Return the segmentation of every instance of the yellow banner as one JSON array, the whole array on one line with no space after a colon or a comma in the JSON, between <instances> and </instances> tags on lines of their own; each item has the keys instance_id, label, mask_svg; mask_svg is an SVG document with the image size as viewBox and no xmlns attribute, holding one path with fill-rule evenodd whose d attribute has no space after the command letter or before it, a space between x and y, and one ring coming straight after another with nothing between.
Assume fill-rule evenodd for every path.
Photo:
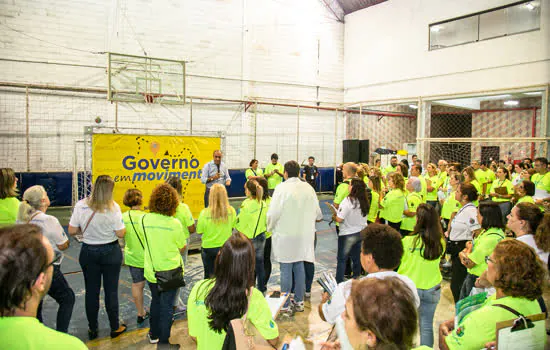
<instances>
[{"instance_id":1,"label":"yellow banner","mask_svg":"<svg viewBox=\"0 0 550 350\"><path fill-rule=\"evenodd\" d=\"M142 135L94 134L92 142L92 166L93 182L100 175L109 175L115 180L114 199L124 212L128 209L123 204L123 196L127 189L138 188L143 192L144 200L144 207L148 207L150 195L155 186L166 181L171 176L176 176L182 178L183 190L183 201L190 207L195 219L204 207L204 196L205 186L200 181L203 166L211 160L214 151L220 149L220 139L211 137L165 136Z\"/></svg>"}]
</instances>

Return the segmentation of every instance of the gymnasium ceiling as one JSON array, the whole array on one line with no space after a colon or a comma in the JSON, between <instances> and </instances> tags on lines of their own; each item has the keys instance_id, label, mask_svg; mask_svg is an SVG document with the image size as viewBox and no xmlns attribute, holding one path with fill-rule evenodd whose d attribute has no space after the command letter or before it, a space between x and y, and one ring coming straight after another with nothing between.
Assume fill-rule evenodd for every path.
<instances>
[{"instance_id":1,"label":"gymnasium ceiling","mask_svg":"<svg viewBox=\"0 0 550 350\"><path fill-rule=\"evenodd\" d=\"M340 6L344 12L345 16L356 11L372 6L376 5L383 2L388 1L386 0L336 0L336 1Z\"/></svg>"}]
</instances>

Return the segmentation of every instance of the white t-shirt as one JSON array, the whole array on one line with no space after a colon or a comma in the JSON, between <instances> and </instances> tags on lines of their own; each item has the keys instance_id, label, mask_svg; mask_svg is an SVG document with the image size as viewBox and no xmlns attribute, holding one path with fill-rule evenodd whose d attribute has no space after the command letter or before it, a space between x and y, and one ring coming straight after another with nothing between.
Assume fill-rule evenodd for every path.
<instances>
[{"instance_id":1,"label":"white t-shirt","mask_svg":"<svg viewBox=\"0 0 550 350\"><path fill-rule=\"evenodd\" d=\"M451 241L466 241L471 240L473 235L473 231L480 229L481 227L478 221L477 214L478 213L477 209L473 203L468 203L458 211L451 223L451 229L449 237Z\"/></svg>"},{"instance_id":2,"label":"white t-shirt","mask_svg":"<svg viewBox=\"0 0 550 350\"><path fill-rule=\"evenodd\" d=\"M69 240L63 228L56 217L40 212L33 216L29 223L39 226L42 230L43 235L48 239L54 251L56 257L61 256L60 261L55 265L60 265L62 261L63 257L63 253L59 250L57 246L64 244ZM23 222L18 221L19 224Z\"/></svg>"},{"instance_id":3,"label":"white t-shirt","mask_svg":"<svg viewBox=\"0 0 550 350\"><path fill-rule=\"evenodd\" d=\"M340 204L337 214L338 218L345 220L340 224L340 231L339 235L342 236L357 233L364 229L367 225L365 216L362 216L361 209L359 201L355 200L353 203L348 195Z\"/></svg>"},{"instance_id":4,"label":"white t-shirt","mask_svg":"<svg viewBox=\"0 0 550 350\"><path fill-rule=\"evenodd\" d=\"M119 205L115 201L113 210L102 213L98 212L95 215L91 220L83 235L83 243L95 245L112 243L117 240L117 237L115 231L124 229L125 227ZM89 220L93 213L93 210L87 205L87 198L86 198L79 201L75 206L70 220L69 225L75 227L80 227L81 230L84 230Z\"/></svg>"},{"instance_id":5,"label":"white t-shirt","mask_svg":"<svg viewBox=\"0 0 550 350\"><path fill-rule=\"evenodd\" d=\"M534 237L535 236L531 234L527 234L520 237L517 237L516 239L528 245L534 249L536 253L546 266L548 265L549 253L550 252L545 252L541 250L541 249L537 247Z\"/></svg>"},{"instance_id":6,"label":"white t-shirt","mask_svg":"<svg viewBox=\"0 0 550 350\"><path fill-rule=\"evenodd\" d=\"M345 309L346 302L351 293L351 289L353 280L349 280L338 284L334 292L329 301L322 306L323 314L327 322L334 325L336 321ZM375 278L382 279L390 277L397 277L407 285L411 290L415 300L415 304L417 308L420 306L420 301L415 284L408 276L401 275L394 271L384 271L369 274L362 278Z\"/></svg>"}]
</instances>

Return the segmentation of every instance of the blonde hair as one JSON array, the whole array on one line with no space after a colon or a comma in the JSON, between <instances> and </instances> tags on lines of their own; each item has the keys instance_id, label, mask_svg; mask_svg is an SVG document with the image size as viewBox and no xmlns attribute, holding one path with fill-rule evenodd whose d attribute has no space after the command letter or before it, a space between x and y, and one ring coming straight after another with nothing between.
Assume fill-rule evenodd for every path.
<instances>
[{"instance_id":1,"label":"blonde hair","mask_svg":"<svg viewBox=\"0 0 550 350\"><path fill-rule=\"evenodd\" d=\"M399 189L405 192L405 185L404 178L402 174L397 172L392 172L388 174L388 178L390 178L393 182L396 189Z\"/></svg>"},{"instance_id":2,"label":"blonde hair","mask_svg":"<svg viewBox=\"0 0 550 350\"><path fill-rule=\"evenodd\" d=\"M87 200L87 204L93 211L97 211L101 212L108 211L112 210L114 206L113 196L114 182L112 178L108 175L101 175L97 177L97 178L93 186L91 195Z\"/></svg>"},{"instance_id":3,"label":"blonde hair","mask_svg":"<svg viewBox=\"0 0 550 350\"><path fill-rule=\"evenodd\" d=\"M39 185L36 185L29 188L24 192L23 196L23 200L20 204L18 214L18 220L21 222L28 223L35 212L41 208L42 204L42 200L46 192L43 186Z\"/></svg>"},{"instance_id":4,"label":"blonde hair","mask_svg":"<svg viewBox=\"0 0 550 350\"><path fill-rule=\"evenodd\" d=\"M219 184L215 184L210 188L209 199L209 207L212 221L216 223L225 222L228 220L230 204L229 204L227 192L224 185Z\"/></svg>"},{"instance_id":5,"label":"blonde hair","mask_svg":"<svg viewBox=\"0 0 550 350\"><path fill-rule=\"evenodd\" d=\"M433 163L428 163L427 167L426 171L427 170L428 173L428 166L429 167L431 166L434 170L436 173L437 175L437 171L438 167Z\"/></svg>"}]
</instances>

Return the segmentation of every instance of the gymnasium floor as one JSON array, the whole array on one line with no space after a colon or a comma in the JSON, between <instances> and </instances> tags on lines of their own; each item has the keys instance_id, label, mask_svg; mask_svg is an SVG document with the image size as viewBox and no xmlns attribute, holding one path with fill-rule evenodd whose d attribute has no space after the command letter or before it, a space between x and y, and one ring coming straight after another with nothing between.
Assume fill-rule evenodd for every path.
<instances>
[{"instance_id":1,"label":"gymnasium floor","mask_svg":"<svg viewBox=\"0 0 550 350\"><path fill-rule=\"evenodd\" d=\"M78 259L80 247L75 241L71 241L71 245L66 253L62 265L62 270L77 296L70 327L70 333L85 341L90 348L97 349L154 349L155 347L147 342L146 337L149 325L147 320L140 327L136 323L136 313L131 294L131 279L127 266L122 266L119 287L120 318L128 327L128 331L113 341L109 336L108 320L102 304L100 310L99 321L100 327L98 339L88 342L87 335L87 323L84 307L84 283ZM317 308L321 298L321 288L314 282L311 300L307 301L305 312L296 314L291 318L277 320L281 336L289 335L294 336L301 335L307 342L309 349L320 349L319 342L325 340L331 329L330 325L319 318ZM318 243L316 251L316 275L325 271L331 271L335 274L336 262L336 249L337 241L333 226L329 227L327 221L317 223L318 237ZM203 269L199 251L190 252L186 268L185 277L188 286L186 290L186 298L194 283L203 278ZM195 348L193 341L188 337L186 315L182 314L175 322L172 328L172 342L181 344L183 348L190 349ZM441 300L436 311L436 326L442 321L453 317L454 308L448 284L444 281ZM47 296L44 302L44 317L46 325L54 327L57 305L54 300ZM50 208L47 213L57 216L66 228L70 216L70 208ZM268 290L279 290L279 270L278 265L274 264ZM330 213L324 202L333 197L326 195L320 195L321 206L326 220L330 218ZM145 292L145 304L147 309L150 301L150 294L147 286ZM236 207L240 204L241 200L232 200L231 204Z\"/></svg>"}]
</instances>

